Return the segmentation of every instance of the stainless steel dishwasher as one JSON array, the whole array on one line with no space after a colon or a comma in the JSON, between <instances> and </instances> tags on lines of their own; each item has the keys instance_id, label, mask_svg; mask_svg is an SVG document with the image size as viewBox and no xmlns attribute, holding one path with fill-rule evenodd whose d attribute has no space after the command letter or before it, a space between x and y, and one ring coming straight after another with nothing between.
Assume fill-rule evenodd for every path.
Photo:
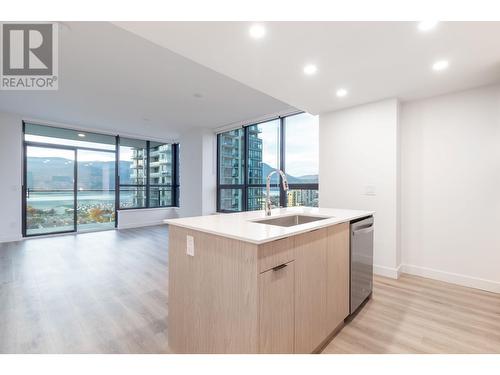
<instances>
[{"instance_id":1,"label":"stainless steel dishwasher","mask_svg":"<svg viewBox=\"0 0 500 375\"><path fill-rule=\"evenodd\" d=\"M373 227L374 223L373 216L352 221L350 227L350 314L353 314L359 307L372 293L373 277Z\"/></svg>"}]
</instances>

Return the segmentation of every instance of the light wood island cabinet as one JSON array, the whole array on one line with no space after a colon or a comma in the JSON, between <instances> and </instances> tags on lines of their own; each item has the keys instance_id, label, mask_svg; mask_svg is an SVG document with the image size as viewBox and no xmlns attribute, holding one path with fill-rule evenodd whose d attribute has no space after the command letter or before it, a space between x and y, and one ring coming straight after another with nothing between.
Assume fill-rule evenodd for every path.
<instances>
[{"instance_id":1,"label":"light wood island cabinet","mask_svg":"<svg viewBox=\"0 0 500 375\"><path fill-rule=\"evenodd\" d=\"M168 338L171 351L178 353L311 353L320 349L342 325L349 312L349 223L345 222L261 244L256 244L173 225L169 226L169 295ZM186 254L187 236L192 236L194 243L194 256Z\"/></svg>"}]
</instances>

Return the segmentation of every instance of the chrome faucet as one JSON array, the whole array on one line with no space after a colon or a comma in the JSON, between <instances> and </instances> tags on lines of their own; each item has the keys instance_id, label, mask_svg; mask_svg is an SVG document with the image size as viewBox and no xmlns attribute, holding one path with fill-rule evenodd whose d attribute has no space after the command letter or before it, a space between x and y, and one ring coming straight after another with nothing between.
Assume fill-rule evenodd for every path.
<instances>
[{"instance_id":1,"label":"chrome faucet","mask_svg":"<svg viewBox=\"0 0 500 375\"><path fill-rule=\"evenodd\" d=\"M270 216L271 214L272 203L271 202L270 194L271 176L276 173L279 173L281 177L283 189L286 193L289 189L289 187L287 179L285 173L282 171L277 169L272 171L268 174L266 181L266 191L265 210L266 216Z\"/></svg>"}]
</instances>

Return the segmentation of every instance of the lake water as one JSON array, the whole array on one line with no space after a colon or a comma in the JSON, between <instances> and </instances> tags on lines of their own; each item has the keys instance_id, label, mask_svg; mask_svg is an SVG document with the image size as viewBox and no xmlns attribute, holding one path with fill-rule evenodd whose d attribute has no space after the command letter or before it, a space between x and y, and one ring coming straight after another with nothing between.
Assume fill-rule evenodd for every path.
<instances>
[{"instance_id":1,"label":"lake water","mask_svg":"<svg viewBox=\"0 0 500 375\"><path fill-rule=\"evenodd\" d=\"M73 208L73 201L74 199L72 191L67 193L63 192L47 193L49 192L31 192L29 198L27 199L28 205L41 209ZM114 205L115 201L115 193L113 192L77 192L77 200L78 206L105 206ZM122 202L133 201L134 196L134 192L121 192L121 198Z\"/></svg>"},{"instance_id":2,"label":"lake water","mask_svg":"<svg viewBox=\"0 0 500 375\"><path fill-rule=\"evenodd\" d=\"M74 201L73 192L30 192L30 196L27 200L28 209L26 218L27 220L27 234L39 234L72 230L74 223L74 212L73 207ZM77 194L78 231L114 228L114 223L115 195L114 191L108 192L87 192L79 191ZM122 199L128 199L133 200L133 193L126 194L122 194ZM101 213L96 214L95 208L102 209Z\"/></svg>"}]
</instances>

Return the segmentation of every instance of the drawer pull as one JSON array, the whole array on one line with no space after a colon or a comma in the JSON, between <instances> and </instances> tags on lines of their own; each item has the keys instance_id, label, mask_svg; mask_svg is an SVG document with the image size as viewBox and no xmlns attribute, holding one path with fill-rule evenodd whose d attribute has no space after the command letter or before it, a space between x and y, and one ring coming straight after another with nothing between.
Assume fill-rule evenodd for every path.
<instances>
[{"instance_id":1,"label":"drawer pull","mask_svg":"<svg viewBox=\"0 0 500 375\"><path fill-rule=\"evenodd\" d=\"M275 267L272 268L273 271L277 271L282 269L288 266L286 265L288 264L283 264L279 265Z\"/></svg>"}]
</instances>

